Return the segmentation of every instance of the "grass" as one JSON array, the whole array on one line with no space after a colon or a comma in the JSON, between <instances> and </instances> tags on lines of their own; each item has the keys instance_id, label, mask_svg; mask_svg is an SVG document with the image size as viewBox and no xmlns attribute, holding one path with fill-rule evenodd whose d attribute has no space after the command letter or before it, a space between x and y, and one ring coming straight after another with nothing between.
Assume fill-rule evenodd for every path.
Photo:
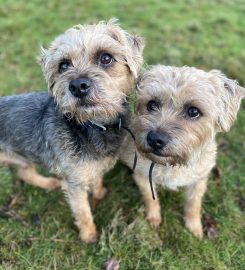
<instances>
[{"instance_id":1,"label":"grass","mask_svg":"<svg viewBox=\"0 0 245 270\"><path fill-rule=\"evenodd\" d=\"M19 183L14 172L7 168L0 168L0 206L6 205L10 198L18 193L18 199L14 208L12 218L0 218L0 269L102 269L106 258L113 256L120 262L120 269L145 270L157 269L206 270L244 269L245 236L244 223L245 177L245 158L244 151L245 117L244 108L240 112L236 123L230 133L218 137L220 148L217 162L222 171L221 183L217 184L210 176L208 191L205 196L203 206L203 214L210 214L217 224L218 237L213 241L205 237L203 241L196 240L183 226L182 215L183 196L181 192L176 193L166 190L160 191L163 221L158 235L152 232L144 218L143 203L139 193L131 178L129 171L119 163L106 177L105 181L110 191L108 195L99 205L94 214L101 236L99 243L95 245L83 245L78 240L78 234L72 220L71 213L60 191L48 192ZM26 91L46 89L44 80L35 59L39 44L47 45L55 36L74 24L108 19L113 16L119 17L122 27L145 36L146 42L145 59L148 64L162 63L169 65L191 65L206 69L217 68L222 70L229 76L238 80L241 84L245 85L245 52L244 47L245 25L245 5L243 0L199 0L183 0L101 1L72 1L56 0L44 1L38 0L26 1L0 0L0 31L1 35L0 52L1 67L0 78L1 83L0 94L5 95Z\"/></svg>"}]
</instances>

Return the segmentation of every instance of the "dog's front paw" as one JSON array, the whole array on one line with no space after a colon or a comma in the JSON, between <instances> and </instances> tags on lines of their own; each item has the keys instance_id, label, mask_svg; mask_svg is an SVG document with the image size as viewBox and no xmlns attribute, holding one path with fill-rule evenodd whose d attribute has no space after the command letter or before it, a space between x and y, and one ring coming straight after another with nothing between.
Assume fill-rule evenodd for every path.
<instances>
[{"instance_id":1,"label":"dog's front paw","mask_svg":"<svg viewBox=\"0 0 245 270\"><path fill-rule=\"evenodd\" d=\"M108 191L107 188L103 187L101 188L95 191L97 192L93 194L93 197L98 200L102 200L104 198Z\"/></svg>"},{"instance_id":2,"label":"dog's front paw","mask_svg":"<svg viewBox=\"0 0 245 270\"><path fill-rule=\"evenodd\" d=\"M96 243L98 240L98 235L95 225L92 225L94 226L84 228L80 231L80 235L79 235L82 242L85 243Z\"/></svg>"},{"instance_id":3,"label":"dog's front paw","mask_svg":"<svg viewBox=\"0 0 245 270\"><path fill-rule=\"evenodd\" d=\"M159 211L153 211L155 212L151 211L153 212L149 212L146 217L147 221L149 222L151 227L155 230L159 228L160 225L162 220Z\"/></svg>"},{"instance_id":4,"label":"dog's front paw","mask_svg":"<svg viewBox=\"0 0 245 270\"><path fill-rule=\"evenodd\" d=\"M200 219L190 219L186 218L185 220L185 224L186 228L188 228L190 232L192 232L194 236L201 240L203 237L203 231L201 221Z\"/></svg>"},{"instance_id":5,"label":"dog's front paw","mask_svg":"<svg viewBox=\"0 0 245 270\"><path fill-rule=\"evenodd\" d=\"M62 181L56 178L52 177L48 177L47 188L49 190L53 190L59 188L61 188L62 184Z\"/></svg>"}]
</instances>

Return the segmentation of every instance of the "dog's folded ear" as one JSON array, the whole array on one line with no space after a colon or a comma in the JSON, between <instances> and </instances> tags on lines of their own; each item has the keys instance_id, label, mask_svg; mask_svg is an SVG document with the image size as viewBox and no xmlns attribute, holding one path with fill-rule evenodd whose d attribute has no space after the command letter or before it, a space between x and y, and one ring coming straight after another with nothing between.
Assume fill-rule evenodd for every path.
<instances>
[{"instance_id":1,"label":"dog's folded ear","mask_svg":"<svg viewBox=\"0 0 245 270\"><path fill-rule=\"evenodd\" d=\"M129 34L128 33L126 34L129 46L131 50L131 53L126 56L126 60L131 71L134 77L137 78L139 70L143 64L143 56L144 42L143 38L138 36Z\"/></svg>"},{"instance_id":2,"label":"dog's folded ear","mask_svg":"<svg viewBox=\"0 0 245 270\"><path fill-rule=\"evenodd\" d=\"M49 52L50 51L42 46L40 46L39 55L37 58L37 61L39 65L40 65L47 83L48 83L48 89L50 93L52 93L52 89L54 84L53 77L53 73L49 72L48 71L49 67L48 66Z\"/></svg>"},{"instance_id":3,"label":"dog's folded ear","mask_svg":"<svg viewBox=\"0 0 245 270\"><path fill-rule=\"evenodd\" d=\"M39 52L39 56L37 57L37 61L38 63L41 67L43 71L44 72L45 72L45 68L47 55L47 49L46 49L42 46L40 46Z\"/></svg>"},{"instance_id":4,"label":"dog's folded ear","mask_svg":"<svg viewBox=\"0 0 245 270\"><path fill-rule=\"evenodd\" d=\"M216 76L219 80L219 85L218 87L220 91L219 92L220 97L218 100L219 104L218 105L220 109L220 113L218 117L217 124L219 131L223 131L227 132L230 128L236 119L239 108L240 108L241 100L245 98L245 88L242 87L238 85L237 81L227 78L223 73L218 70L211 70L210 72L211 74Z\"/></svg>"},{"instance_id":5,"label":"dog's folded ear","mask_svg":"<svg viewBox=\"0 0 245 270\"><path fill-rule=\"evenodd\" d=\"M138 74L139 71L143 64L143 58L144 40L143 38L136 35L133 35L125 31L118 27L118 20L114 18L111 18L108 22L107 24L111 26L110 31L111 36L117 41L123 45L124 47L123 51L126 63L129 69L135 78L137 78Z\"/></svg>"}]
</instances>

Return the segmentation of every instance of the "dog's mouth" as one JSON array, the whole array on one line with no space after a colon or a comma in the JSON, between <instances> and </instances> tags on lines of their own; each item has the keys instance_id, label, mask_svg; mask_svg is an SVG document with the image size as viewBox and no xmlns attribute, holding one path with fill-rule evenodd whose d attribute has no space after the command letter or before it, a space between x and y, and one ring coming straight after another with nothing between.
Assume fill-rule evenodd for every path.
<instances>
[{"instance_id":1,"label":"dog's mouth","mask_svg":"<svg viewBox=\"0 0 245 270\"><path fill-rule=\"evenodd\" d=\"M158 158L160 160L165 159L163 160L172 159L176 158L172 155L166 155L161 153L157 151L153 151L151 152L145 153L147 156L152 157Z\"/></svg>"},{"instance_id":2,"label":"dog's mouth","mask_svg":"<svg viewBox=\"0 0 245 270\"><path fill-rule=\"evenodd\" d=\"M162 153L158 150L153 150L153 151L149 153L152 154L153 154L160 157L171 157L168 155L166 155Z\"/></svg>"},{"instance_id":3,"label":"dog's mouth","mask_svg":"<svg viewBox=\"0 0 245 270\"><path fill-rule=\"evenodd\" d=\"M164 166L169 165L174 166L179 165L183 165L184 163L182 159L176 156L170 155L162 155L156 154L151 152L151 153L146 154L146 157L152 161L153 162L157 164L164 165Z\"/></svg>"},{"instance_id":4,"label":"dog's mouth","mask_svg":"<svg viewBox=\"0 0 245 270\"><path fill-rule=\"evenodd\" d=\"M160 158L174 158L174 156L167 153L162 153L162 152L158 150L154 150L145 149L141 150L143 154L145 154L147 156L156 156Z\"/></svg>"},{"instance_id":5,"label":"dog's mouth","mask_svg":"<svg viewBox=\"0 0 245 270\"><path fill-rule=\"evenodd\" d=\"M86 108L91 107L95 107L96 105L94 102L89 99L85 98L81 99L79 99L78 102L81 107Z\"/></svg>"},{"instance_id":6,"label":"dog's mouth","mask_svg":"<svg viewBox=\"0 0 245 270\"><path fill-rule=\"evenodd\" d=\"M140 151L142 154L144 156L155 163L163 165L173 165L173 166L178 164L179 165L183 164L184 162L182 158L176 155L175 155L168 153L163 153L158 150L141 149Z\"/></svg>"}]
</instances>

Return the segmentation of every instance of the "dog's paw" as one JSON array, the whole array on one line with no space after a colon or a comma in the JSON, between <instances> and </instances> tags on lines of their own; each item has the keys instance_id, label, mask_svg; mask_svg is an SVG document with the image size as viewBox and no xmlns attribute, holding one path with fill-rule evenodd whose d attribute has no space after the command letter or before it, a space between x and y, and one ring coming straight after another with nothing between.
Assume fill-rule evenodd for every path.
<instances>
[{"instance_id":1,"label":"dog's paw","mask_svg":"<svg viewBox=\"0 0 245 270\"><path fill-rule=\"evenodd\" d=\"M48 177L47 179L46 186L45 185L46 189L51 190L58 189L56 188L61 188L62 184L62 181L56 178L52 177Z\"/></svg>"},{"instance_id":2,"label":"dog's paw","mask_svg":"<svg viewBox=\"0 0 245 270\"><path fill-rule=\"evenodd\" d=\"M203 231L201 221L200 219L185 219L185 223L186 229L187 227L189 231L196 237L201 240L203 237Z\"/></svg>"},{"instance_id":3,"label":"dog's paw","mask_svg":"<svg viewBox=\"0 0 245 270\"><path fill-rule=\"evenodd\" d=\"M93 196L94 198L98 200L102 200L104 198L108 191L107 188L103 187L98 190L96 192Z\"/></svg>"},{"instance_id":4,"label":"dog's paw","mask_svg":"<svg viewBox=\"0 0 245 270\"><path fill-rule=\"evenodd\" d=\"M84 229L80 231L80 240L84 243L90 244L95 243L99 240L98 239L99 236L96 229L95 225L94 225L89 228Z\"/></svg>"},{"instance_id":5,"label":"dog's paw","mask_svg":"<svg viewBox=\"0 0 245 270\"><path fill-rule=\"evenodd\" d=\"M151 227L153 228L151 229L157 230L159 227L162 221L161 216L159 212L150 212L152 213L148 213L146 217L147 221L149 222Z\"/></svg>"}]
</instances>

